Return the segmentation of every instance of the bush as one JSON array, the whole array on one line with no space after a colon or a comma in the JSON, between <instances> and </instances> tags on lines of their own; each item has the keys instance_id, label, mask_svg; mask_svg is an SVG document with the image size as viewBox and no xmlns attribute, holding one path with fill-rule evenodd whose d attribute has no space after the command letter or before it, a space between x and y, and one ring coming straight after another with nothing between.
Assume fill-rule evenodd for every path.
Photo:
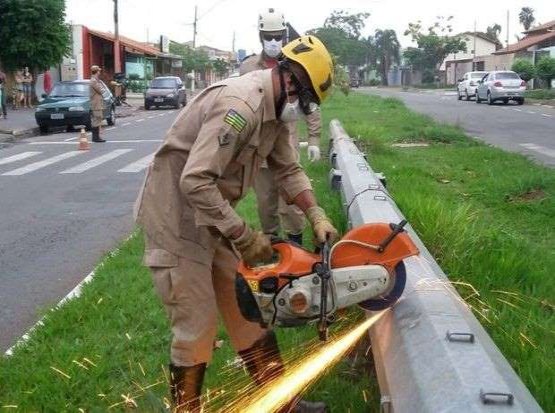
<instances>
[{"instance_id":1,"label":"bush","mask_svg":"<svg viewBox=\"0 0 555 413\"><path fill-rule=\"evenodd\" d=\"M516 59L511 68L514 72L518 73L523 80L527 82L534 78L536 70L533 64L529 60L521 59Z\"/></svg>"},{"instance_id":2,"label":"bush","mask_svg":"<svg viewBox=\"0 0 555 413\"><path fill-rule=\"evenodd\" d=\"M536 69L538 77L548 83L546 87L551 88L551 81L555 76L555 58L547 57L543 57L536 65Z\"/></svg>"}]
</instances>

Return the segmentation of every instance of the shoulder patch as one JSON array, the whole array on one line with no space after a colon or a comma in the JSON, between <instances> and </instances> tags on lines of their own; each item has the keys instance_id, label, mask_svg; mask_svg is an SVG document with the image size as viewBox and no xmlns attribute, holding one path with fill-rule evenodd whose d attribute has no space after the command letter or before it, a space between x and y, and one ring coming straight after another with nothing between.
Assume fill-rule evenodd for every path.
<instances>
[{"instance_id":1,"label":"shoulder patch","mask_svg":"<svg viewBox=\"0 0 555 413\"><path fill-rule=\"evenodd\" d=\"M247 126L247 122L243 116L242 116L234 110L230 109L227 113L224 118L224 122L228 124L234 128L238 133L242 132L245 127Z\"/></svg>"}]
</instances>

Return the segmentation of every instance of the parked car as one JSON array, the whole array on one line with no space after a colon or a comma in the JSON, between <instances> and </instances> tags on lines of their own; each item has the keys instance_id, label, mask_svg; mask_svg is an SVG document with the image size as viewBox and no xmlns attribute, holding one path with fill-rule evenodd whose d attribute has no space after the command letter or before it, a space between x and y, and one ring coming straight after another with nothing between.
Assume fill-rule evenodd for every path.
<instances>
[{"instance_id":1,"label":"parked car","mask_svg":"<svg viewBox=\"0 0 555 413\"><path fill-rule=\"evenodd\" d=\"M476 94L476 89L478 85L478 81L482 79L487 73L483 71L473 71L465 73L462 79L459 79L459 82L457 86L457 90L458 100L461 100L464 96L467 101Z\"/></svg>"},{"instance_id":2,"label":"parked car","mask_svg":"<svg viewBox=\"0 0 555 413\"><path fill-rule=\"evenodd\" d=\"M183 83L179 77L171 76L167 76L165 77L157 77L153 79L145 93L144 107L147 111L152 107L167 106L171 106L178 109L180 105L185 106L187 103L186 91Z\"/></svg>"},{"instance_id":3,"label":"parked car","mask_svg":"<svg viewBox=\"0 0 555 413\"><path fill-rule=\"evenodd\" d=\"M512 71L492 71L483 77L479 82L476 94L476 103L480 103L483 100L487 100L488 104L492 105L496 100L500 100L507 104L510 100L514 100L521 106L524 102L524 93L526 89L526 82L520 78L518 74Z\"/></svg>"},{"instance_id":4,"label":"parked car","mask_svg":"<svg viewBox=\"0 0 555 413\"><path fill-rule=\"evenodd\" d=\"M355 88L361 87L360 86L360 80L357 78L354 77L350 79L350 87Z\"/></svg>"},{"instance_id":5,"label":"parked car","mask_svg":"<svg viewBox=\"0 0 555 413\"><path fill-rule=\"evenodd\" d=\"M90 98L90 80L77 80L75 81L66 81L57 83L48 95L44 94L44 100L36 107L35 114L36 121L40 129L41 133L47 133L50 127L61 126L66 126L67 131L76 126L84 126L88 131L91 127ZM116 123L115 102L113 95L105 84L101 82L104 88L103 96L104 104L104 117L110 126Z\"/></svg>"}]
</instances>

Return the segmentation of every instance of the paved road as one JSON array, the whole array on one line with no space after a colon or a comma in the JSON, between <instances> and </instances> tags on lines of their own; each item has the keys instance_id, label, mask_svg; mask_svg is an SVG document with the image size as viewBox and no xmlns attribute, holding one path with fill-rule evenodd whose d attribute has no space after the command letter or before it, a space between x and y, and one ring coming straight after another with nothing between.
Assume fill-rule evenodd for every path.
<instances>
[{"instance_id":1,"label":"paved road","mask_svg":"<svg viewBox=\"0 0 555 413\"><path fill-rule=\"evenodd\" d=\"M385 97L395 97L403 100L408 107L415 111L429 115L435 119L440 121L459 125L472 136L507 150L524 154L547 166L555 167L555 108L536 105L527 105L519 106L513 103L506 105L499 103L489 107L486 102L479 105L473 100L469 101L458 101L455 91L420 91L416 90L404 91L392 89L360 88L360 92L375 94Z\"/></svg>"},{"instance_id":2,"label":"paved road","mask_svg":"<svg viewBox=\"0 0 555 413\"><path fill-rule=\"evenodd\" d=\"M24 140L12 145L5 145L0 150L0 350L5 352L39 317L39 312L54 305L80 282L94 267L104 254L114 248L133 228L132 207L144 175L144 171L152 155L160 144L166 131L178 112L173 110L158 110L138 113L134 117L118 119L116 127L105 129L106 144L93 144L90 151L77 151L77 133L61 133Z\"/></svg>"}]
</instances>

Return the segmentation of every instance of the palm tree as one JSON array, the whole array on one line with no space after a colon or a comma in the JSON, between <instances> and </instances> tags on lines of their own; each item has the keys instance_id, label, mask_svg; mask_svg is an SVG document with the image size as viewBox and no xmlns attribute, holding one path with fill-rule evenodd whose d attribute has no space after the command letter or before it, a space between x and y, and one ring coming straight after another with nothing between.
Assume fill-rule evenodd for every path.
<instances>
[{"instance_id":1,"label":"palm tree","mask_svg":"<svg viewBox=\"0 0 555 413\"><path fill-rule=\"evenodd\" d=\"M401 47L394 30L388 29L384 30L378 29L375 33L374 42L376 50L376 54L382 79L382 84L386 86L388 85L387 74L393 62L399 64L400 60L400 51Z\"/></svg>"},{"instance_id":2,"label":"palm tree","mask_svg":"<svg viewBox=\"0 0 555 413\"><path fill-rule=\"evenodd\" d=\"M535 20L535 17L533 16L534 10L530 7L522 7L522 8L519 14L519 19L520 23L524 26L525 30L527 30L531 27Z\"/></svg>"}]
</instances>

